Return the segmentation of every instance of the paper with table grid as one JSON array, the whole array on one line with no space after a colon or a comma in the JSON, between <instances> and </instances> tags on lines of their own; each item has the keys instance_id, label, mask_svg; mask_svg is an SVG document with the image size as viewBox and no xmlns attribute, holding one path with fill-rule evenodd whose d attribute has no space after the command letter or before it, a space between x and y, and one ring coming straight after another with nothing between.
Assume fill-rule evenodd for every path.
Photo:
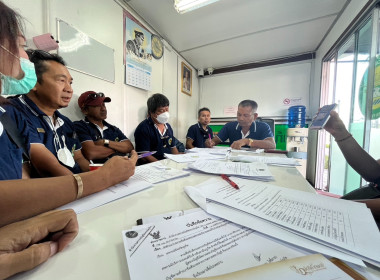
<instances>
[{"instance_id":1,"label":"paper with table grid","mask_svg":"<svg viewBox=\"0 0 380 280\"><path fill-rule=\"evenodd\" d=\"M233 162L222 161L206 160L201 159L194 162L188 165L189 169L195 170L201 172L212 174L222 174L234 176L238 176L244 178L255 180L266 181L271 181L275 179L269 170L267 165L263 163L257 162L253 163Z\"/></svg>"},{"instance_id":2,"label":"paper with table grid","mask_svg":"<svg viewBox=\"0 0 380 280\"><path fill-rule=\"evenodd\" d=\"M254 224L249 225L249 217L277 227L291 233L353 256L380 267L380 234L376 224L369 210L364 204L348 201L280 187L274 185L242 179L236 177L232 178L239 186L241 190L236 190L227 184L209 180L209 184L204 183L198 189L210 203L233 211L236 215L232 216L239 222L246 218L248 222L243 225L256 229ZM226 216L224 211L219 211L214 207L212 214L228 219L233 215ZM236 218L243 212L246 217ZM272 235L274 230L263 233Z\"/></svg>"},{"instance_id":3,"label":"paper with table grid","mask_svg":"<svg viewBox=\"0 0 380 280\"><path fill-rule=\"evenodd\" d=\"M261 162L270 165L281 166L285 167L298 166L302 165L295 159L293 158L282 157L262 156L255 156L240 155L236 156L231 156L228 158L232 161L241 162Z\"/></svg>"},{"instance_id":4,"label":"paper with table grid","mask_svg":"<svg viewBox=\"0 0 380 280\"><path fill-rule=\"evenodd\" d=\"M169 167L165 165L160 161L155 162L135 167L135 174L131 177L133 178L147 181L148 182L154 184L190 175L190 172Z\"/></svg>"}]
</instances>

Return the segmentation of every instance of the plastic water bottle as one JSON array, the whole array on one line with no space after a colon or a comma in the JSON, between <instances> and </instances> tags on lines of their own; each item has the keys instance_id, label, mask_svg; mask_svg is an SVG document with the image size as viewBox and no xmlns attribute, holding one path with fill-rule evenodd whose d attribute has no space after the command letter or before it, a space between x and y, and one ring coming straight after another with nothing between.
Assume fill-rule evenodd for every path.
<instances>
[{"instance_id":1,"label":"plastic water bottle","mask_svg":"<svg viewBox=\"0 0 380 280\"><path fill-rule=\"evenodd\" d=\"M300 106L293 106L289 107L288 112L288 127L291 128L303 128L305 127L306 111L306 107L302 105L298 105Z\"/></svg>"}]
</instances>

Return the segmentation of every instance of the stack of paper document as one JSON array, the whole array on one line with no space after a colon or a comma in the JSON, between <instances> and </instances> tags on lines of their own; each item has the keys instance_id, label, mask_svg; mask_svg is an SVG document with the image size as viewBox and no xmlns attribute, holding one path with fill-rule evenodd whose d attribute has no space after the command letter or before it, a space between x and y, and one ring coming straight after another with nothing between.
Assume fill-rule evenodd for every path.
<instances>
[{"instance_id":1,"label":"stack of paper document","mask_svg":"<svg viewBox=\"0 0 380 280\"><path fill-rule=\"evenodd\" d=\"M186 176L188 176L190 173L187 171L177 169L168 167L164 165L159 161L147 164L140 166L136 166L135 173L132 177L136 179L143 180L148 182L154 184L169 180Z\"/></svg>"},{"instance_id":2,"label":"stack of paper document","mask_svg":"<svg viewBox=\"0 0 380 280\"><path fill-rule=\"evenodd\" d=\"M222 155L226 156L226 154L232 149L229 147L223 147L205 148L200 148L194 147L196 148L188 149L187 148L186 153L206 153L211 154Z\"/></svg>"},{"instance_id":3,"label":"stack of paper document","mask_svg":"<svg viewBox=\"0 0 380 280\"><path fill-rule=\"evenodd\" d=\"M248 148L242 147L240 150L232 149L232 152L246 153L250 153L259 154L264 152L264 149L258 149Z\"/></svg>"},{"instance_id":4,"label":"stack of paper document","mask_svg":"<svg viewBox=\"0 0 380 280\"><path fill-rule=\"evenodd\" d=\"M223 174L227 175L236 176L243 178L262 181L270 181L274 180L274 178L269 170L267 165L259 162L253 163L232 162L220 161L202 160L198 160L188 165L189 169L195 170L201 172L212 174Z\"/></svg>"},{"instance_id":5,"label":"stack of paper document","mask_svg":"<svg viewBox=\"0 0 380 280\"><path fill-rule=\"evenodd\" d=\"M293 158L281 157L258 156L256 156L238 155L240 156L231 156L228 158L232 161L241 162L260 162L265 163L269 165L282 166L286 167L293 166L297 166L301 165L297 160Z\"/></svg>"},{"instance_id":6,"label":"stack of paper document","mask_svg":"<svg viewBox=\"0 0 380 280\"><path fill-rule=\"evenodd\" d=\"M226 147L220 146L222 147L204 148L194 148L186 150L186 153L204 153L221 155L225 155L225 156L231 152L246 153L255 153L253 154L263 153L264 151L264 149L253 149L243 148L239 150L235 149L233 149L230 147Z\"/></svg>"},{"instance_id":7,"label":"stack of paper document","mask_svg":"<svg viewBox=\"0 0 380 280\"><path fill-rule=\"evenodd\" d=\"M285 260L280 262L270 263L251 268L233 272L227 274L209 277L197 278L203 280L250 280L255 279L266 280L281 279L302 280L337 280L337 279L341 280L366 279L357 273L350 271L353 277L361 277L359 278L353 278L339 268L332 262L320 254L311 255ZM193 280L193 278L175 278L175 280Z\"/></svg>"},{"instance_id":8,"label":"stack of paper document","mask_svg":"<svg viewBox=\"0 0 380 280\"><path fill-rule=\"evenodd\" d=\"M195 278L218 275L238 270L302 256L311 252L272 239L260 233L208 214L203 211L198 211L165 221L155 222L147 225L137 226L122 232L126 256L131 280L165 280L180 277L188 277Z\"/></svg>"},{"instance_id":9,"label":"stack of paper document","mask_svg":"<svg viewBox=\"0 0 380 280\"><path fill-rule=\"evenodd\" d=\"M59 209L72 209L78 214L92 209L102 205L118 199L132 194L148 188L152 186L152 184L146 181L138 179L131 177L129 179L111 187L100 192L92 194L58 208Z\"/></svg>"},{"instance_id":10,"label":"stack of paper document","mask_svg":"<svg viewBox=\"0 0 380 280\"><path fill-rule=\"evenodd\" d=\"M189 196L209 213L232 221L290 243L353 263L363 265L362 260L380 267L380 233L370 211L365 204L323 196L315 194L280 187L273 185L237 178L231 178L239 185L240 190L234 189L226 182L218 178L213 178L195 188L187 186L185 189ZM202 201L202 197L208 202Z\"/></svg>"},{"instance_id":11,"label":"stack of paper document","mask_svg":"<svg viewBox=\"0 0 380 280\"><path fill-rule=\"evenodd\" d=\"M184 163L193 162L199 159L217 160L218 159L225 159L225 155L206 153L199 153L191 152L193 153L179 154L164 154L166 158L170 159L178 163Z\"/></svg>"}]
</instances>

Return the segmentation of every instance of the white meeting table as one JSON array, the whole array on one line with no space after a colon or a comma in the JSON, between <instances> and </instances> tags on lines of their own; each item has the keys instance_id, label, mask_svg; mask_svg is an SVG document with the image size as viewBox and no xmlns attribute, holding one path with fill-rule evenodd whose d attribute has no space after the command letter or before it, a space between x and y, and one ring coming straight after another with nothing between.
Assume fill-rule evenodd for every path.
<instances>
[{"instance_id":1,"label":"white meeting table","mask_svg":"<svg viewBox=\"0 0 380 280\"><path fill-rule=\"evenodd\" d=\"M65 250L50 258L47 262L32 270L14 276L9 279L27 279L50 280L54 279L87 280L105 279L116 280L130 280L121 231L131 228L136 225L136 221L140 218L180 210L185 210L198 207L184 192L183 188L190 185L194 186L216 175L197 173L192 173L188 176L164 182L138 193L120 199L78 215L79 227L79 233L77 237ZM294 167L286 167L268 166L276 180L267 183L289 188L315 193L314 189ZM358 271L369 279L380 279L380 269L369 267ZM173 168L182 169L187 164L180 164L165 158L163 163ZM285 156L276 154L266 154L270 156ZM149 269L148 265L140 269Z\"/></svg>"}]
</instances>

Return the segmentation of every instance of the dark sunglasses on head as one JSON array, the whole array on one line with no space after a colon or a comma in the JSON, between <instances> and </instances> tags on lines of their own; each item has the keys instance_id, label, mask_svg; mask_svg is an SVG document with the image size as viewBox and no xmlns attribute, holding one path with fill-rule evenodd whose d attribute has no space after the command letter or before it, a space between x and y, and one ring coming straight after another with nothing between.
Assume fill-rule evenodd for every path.
<instances>
[{"instance_id":1,"label":"dark sunglasses on head","mask_svg":"<svg viewBox=\"0 0 380 280\"><path fill-rule=\"evenodd\" d=\"M40 59L44 60L53 58L53 55L48 52L44 51L45 50L40 50L36 49L34 50L30 49L26 51L28 55L30 60L33 61L35 59Z\"/></svg>"},{"instance_id":2,"label":"dark sunglasses on head","mask_svg":"<svg viewBox=\"0 0 380 280\"><path fill-rule=\"evenodd\" d=\"M98 98L105 97L104 93L100 92L98 93L92 93L87 96L85 100L85 101L89 99L96 99Z\"/></svg>"}]
</instances>

